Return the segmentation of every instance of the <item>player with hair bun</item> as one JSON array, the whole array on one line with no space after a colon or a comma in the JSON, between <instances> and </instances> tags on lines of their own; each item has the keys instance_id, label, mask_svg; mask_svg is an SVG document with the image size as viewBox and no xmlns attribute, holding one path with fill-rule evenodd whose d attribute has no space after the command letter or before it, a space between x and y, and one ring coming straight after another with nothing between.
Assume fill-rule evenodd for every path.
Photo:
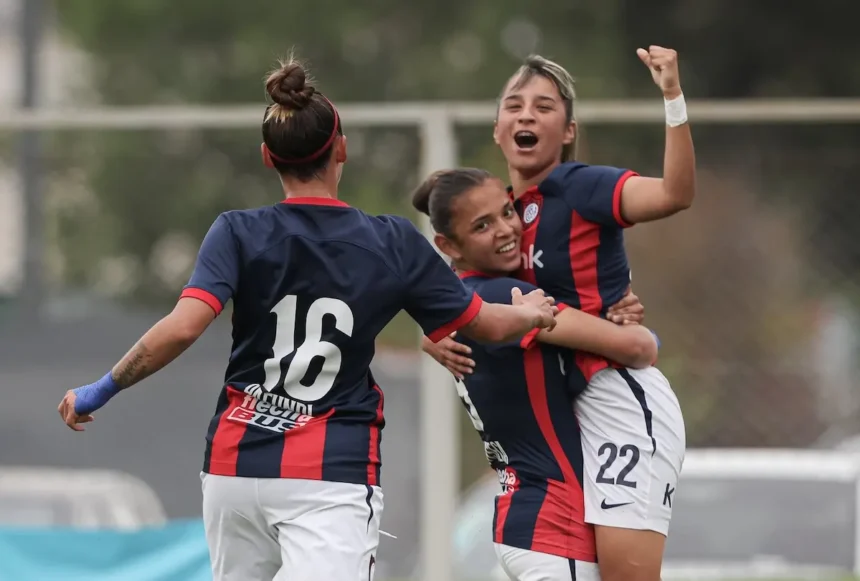
<instances>
[{"instance_id":1,"label":"player with hair bun","mask_svg":"<svg viewBox=\"0 0 860 581\"><path fill-rule=\"evenodd\" d=\"M624 317L612 308L629 291L631 276L624 244L623 230L637 223L663 219L691 206L695 193L695 156L684 96L680 85L677 54L673 49L651 46L636 52L663 94L666 117L666 140L662 178L644 177L624 168L589 165L576 161L575 91L572 76L561 66L540 56L530 56L506 83L501 93L493 135L505 157L509 172L510 193L523 222L521 262L517 278L542 289L562 303L611 320ZM599 564L603 581L658 581L672 510L672 502L686 447L684 420L677 400L666 378L655 368L628 371L610 358L579 351L574 369L588 381L589 387L577 400L576 411L581 430L585 465L585 519L595 526ZM436 345L425 344L425 350L456 373L467 375L473 364L456 342L448 338Z\"/></svg>"},{"instance_id":2,"label":"player with hair bun","mask_svg":"<svg viewBox=\"0 0 860 581\"><path fill-rule=\"evenodd\" d=\"M538 328L552 328L556 309L541 291L513 294L510 306L486 303L465 287L411 222L399 216L369 216L338 199L338 182L348 154L338 109L308 81L303 65L291 59L269 75L265 86L273 102L266 109L262 125L264 165L277 170L285 200L262 208L224 212L216 219L202 243L193 273L172 312L153 326L117 364L97 382L67 392L57 409L66 424L77 432L115 395L164 367L195 342L231 299L233 303L233 346L208 434L202 473L203 517L215 581L337 581L372 580L382 507L380 441L384 424L383 393L369 372L377 335L400 310L406 310L433 341L455 332L493 343L510 341Z\"/></svg>"}]
</instances>

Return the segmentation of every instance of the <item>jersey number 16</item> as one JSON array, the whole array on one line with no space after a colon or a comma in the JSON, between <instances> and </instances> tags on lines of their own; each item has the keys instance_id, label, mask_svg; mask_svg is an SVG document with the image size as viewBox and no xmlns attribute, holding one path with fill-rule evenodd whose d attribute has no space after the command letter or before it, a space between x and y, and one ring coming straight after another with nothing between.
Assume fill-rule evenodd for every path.
<instances>
[{"instance_id":1,"label":"jersey number 16","mask_svg":"<svg viewBox=\"0 0 860 581\"><path fill-rule=\"evenodd\" d=\"M339 299L329 298L319 298L311 304L304 322L306 332L304 342L296 348L295 339L297 320L297 295L286 295L270 312L276 316L276 331L273 349L273 357L264 362L265 378L263 387L271 392L282 384L287 396L307 403L313 403L323 398L332 388L341 367L342 357L340 349L332 343L322 340L323 318L327 315L333 316L336 329L348 336L352 336L354 325L354 316L348 305ZM318 357L323 359L321 369L309 386L303 383L313 359ZM284 361L291 353L294 357L284 372Z\"/></svg>"}]
</instances>

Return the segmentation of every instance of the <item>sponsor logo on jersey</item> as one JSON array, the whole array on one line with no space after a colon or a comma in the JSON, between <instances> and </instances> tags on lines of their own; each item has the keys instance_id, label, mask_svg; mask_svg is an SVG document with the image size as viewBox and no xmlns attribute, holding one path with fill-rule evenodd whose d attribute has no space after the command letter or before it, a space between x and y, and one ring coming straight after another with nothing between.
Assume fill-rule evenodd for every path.
<instances>
[{"instance_id":1,"label":"sponsor logo on jersey","mask_svg":"<svg viewBox=\"0 0 860 581\"><path fill-rule=\"evenodd\" d=\"M522 268L529 270L529 269L533 270L536 268L544 268L541 259L543 252L541 249L536 250L533 244L522 252Z\"/></svg>"},{"instance_id":2,"label":"sponsor logo on jersey","mask_svg":"<svg viewBox=\"0 0 860 581\"><path fill-rule=\"evenodd\" d=\"M283 433L294 428L303 426L311 420L312 416L301 414L275 405L269 402L259 400L251 396L245 396L241 405L230 412L228 419L234 421L251 425L277 433Z\"/></svg>"},{"instance_id":3,"label":"sponsor logo on jersey","mask_svg":"<svg viewBox=\"0 0 860 581\"><path fill-rule=\"evenodd\" d=\"M249 384L243 390L246 394L258 400L269 403L281 408L302 414L312 416L313 414L313 404L303 402L287 397L268 392L265 387L258 384Z\"/></svg>"},{"instance_id":4,"label":"sponsor logo on jersey","mask_svg":"<svg viewBox=\"0 0 860 581\"><path fill-rule=\"evenodd\" d=\"M519 480L515 470L509 466L505 466L504 468L497 468L496 470L502 490L502 494L509 494L519 489Z\"/></svg>"},{"instance_id":5,"label":"sponsor logo on jersey","mask_svg":"<svg viewBox=\"0 0 860 581\"><path fill-rule=\"evenodd\" d=\"M498 441L485 441L484 446L485 454L490 465L493 467L500 465L507 465L509 462L509 457Z\"/></svg>"}]
</instances>

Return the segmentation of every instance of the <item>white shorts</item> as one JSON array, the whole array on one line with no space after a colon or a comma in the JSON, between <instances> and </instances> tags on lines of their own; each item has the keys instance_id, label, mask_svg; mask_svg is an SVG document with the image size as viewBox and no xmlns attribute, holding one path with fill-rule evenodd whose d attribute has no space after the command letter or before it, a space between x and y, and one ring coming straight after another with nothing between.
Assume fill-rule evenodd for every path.
<instances>
[{"instance_id":1,"label":"white shorts","mask_svg":"<svg viewBox=\"0 0 860 581\"><path fill-rule=\"evenodd\" d=\"M685 427L679 403L666 378L657 368L651 367L644 369L604 369L593 376L585 392L578 398L575 407L582 436L584 471L585 522L596 525L654 531L668 535L674 496L686 449Z\"/></svg>"},{"instance_id":2,"label":"white shorts","mask_svg":"<svg viewBox=\"0 0 860 581\"><path fill-rule=\"evenodd\" d=\"M211 557L214 581L372 581L379 534L379 524L383 506L383 496L380 488L363 485L299 479L266 479L232 477L202 474L204 526Z\"/></svg>"},{"instance_id":3,"label":"white shorts","mask_svg":"<svg viewBox=\"0 0 860 581\"><path fill-rule=\"evenodd\" d=\"M516 548L496 543L495 548L498 559L504 571L512 581L601 581L598 564L569 559L562 557L534 551Z\"/></svg>"}]
</instances>

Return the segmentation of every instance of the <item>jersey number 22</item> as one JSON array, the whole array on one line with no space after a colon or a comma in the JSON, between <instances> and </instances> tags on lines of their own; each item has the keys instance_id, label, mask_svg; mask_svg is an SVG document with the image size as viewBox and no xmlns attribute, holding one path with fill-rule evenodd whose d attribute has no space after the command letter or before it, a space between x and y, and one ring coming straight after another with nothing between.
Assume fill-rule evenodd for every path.
<instances>
[{"instance_id":1,"label":"jersey number 22","mask_svg":"<svg viewBox=\"0 0 860 581\"><path fill-rule=\"evenodd\" d=\"M265 361L264 368L266 376L262 387L271 392L281 384L283 376L283 385L286 395L294 399L309 403L322 399L332 388L341 367L342 357L340 349L332 343L321 339L323 318L328 314L334 318L335 328L350 337L354 327L354 316L348 305L340 300L332 298L319 298L311 304L304 322L306 332L304 342L296 348L295 339L297 320L297 295L286 295L271 311L276 317L276 333L273 348L273 357ZM310 386L300 383L306 376L312 360L317 357L323 358L322 368ZM284 373L283 360L294 353L292 360Z\"/></svg>"}]
</instances>

